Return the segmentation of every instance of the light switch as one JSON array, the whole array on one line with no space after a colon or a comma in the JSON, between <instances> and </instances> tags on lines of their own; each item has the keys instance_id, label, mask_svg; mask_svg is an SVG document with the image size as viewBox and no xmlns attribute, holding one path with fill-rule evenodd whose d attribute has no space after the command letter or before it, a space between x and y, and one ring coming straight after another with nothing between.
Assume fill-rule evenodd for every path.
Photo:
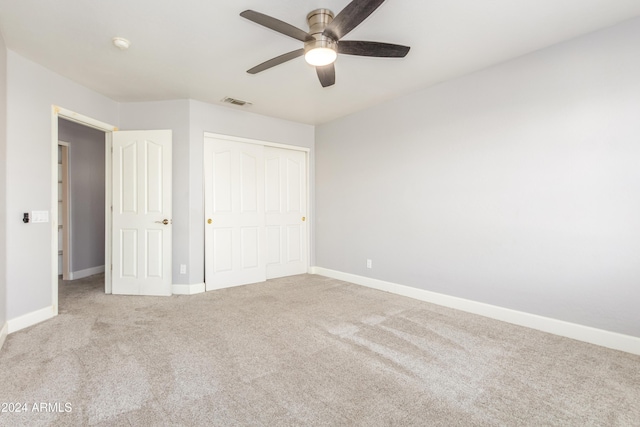
<instances>
[{"instance_id":1,"label":"light switch","mask_svg":"<svg viewBox=\"0 0 640 427\"><path fill-rule=\"evenodd\" d=\"M31 214L31 222L34 223L45 223L49 222L49 211L32 211Z\"/></svg>"}]
</instances>

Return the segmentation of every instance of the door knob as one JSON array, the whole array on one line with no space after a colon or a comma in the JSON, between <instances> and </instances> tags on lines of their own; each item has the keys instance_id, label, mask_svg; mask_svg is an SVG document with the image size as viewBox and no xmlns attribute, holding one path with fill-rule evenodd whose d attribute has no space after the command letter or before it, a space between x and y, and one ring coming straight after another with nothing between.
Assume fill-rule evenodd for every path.
<instances>
[{"instance_id":1,"label":"door knob","mask_svg":"<svg viewBox=\"0 0 640 427\"><path fill-rule=\"evenodd\" d=\"M306 221L306 217L303 216L302 219L303 222Z\"/></svg>"},{"instance_id":2,"label":"door knob","mask_svg":"<svg viewBox=\"0 0 640 427\"><path fill-rule=\"evenodd\" d=\"M171 222L169 221L171 220L165 219L161 221L155 221L155 223L160 223L166 225L167 225Z\"/></svg>"},{"instance_id":3,"label":"door knob","mask_svg":"<svg viewBox=\"0 0 640 427\"><path fill-rule=\"evenodd\" d=\"M211 224L212 223L212 219L210 217L207 221L208 224Z\"/></svg>"}]
</instances>

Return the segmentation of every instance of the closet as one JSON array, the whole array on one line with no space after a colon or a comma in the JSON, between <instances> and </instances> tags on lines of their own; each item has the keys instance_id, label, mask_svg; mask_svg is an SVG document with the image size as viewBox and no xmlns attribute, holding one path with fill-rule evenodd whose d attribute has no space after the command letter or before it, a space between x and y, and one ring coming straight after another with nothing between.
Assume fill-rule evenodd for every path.
<instances>
[{"instance_id":1,"label":"closet","mask_svg":"<svg viewBox=\"0 0 640 427\"><path fill-rule=\"evenodd\" d=\"M307 175L307 150L267 145L253 141L222 137L206 136L204 143L205 243L205 276L206 290L210 290L263 281L267 279L306 273L308 268Z\"/></svg>"}]
</instances>

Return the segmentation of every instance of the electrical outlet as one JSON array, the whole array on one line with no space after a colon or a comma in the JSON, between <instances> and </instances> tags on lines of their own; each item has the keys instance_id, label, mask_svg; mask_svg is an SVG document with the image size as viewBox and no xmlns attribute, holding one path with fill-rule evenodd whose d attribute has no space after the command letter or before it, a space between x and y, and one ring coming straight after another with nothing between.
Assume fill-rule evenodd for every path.
<instances>
[{"instance_id":1,"label":"electrical outlet","mask_svg":"<svg viewBox=\"0 0 640 427\"><path fill-rule=\"evenodd\" d=\"M372 261L371 259L367 259L367 268L370 269L372 268Z\"/></svg>"},{"instance_id":2,"label":"electrical outlet","mask_svg":"<svg viewBox=\"0 0 640 427\"><path fill-rule=\"evenodd\" d=\"M187 272L186 268L186 264L180 264L180 274L186 274Z\"/></svg>"}]
</instances>

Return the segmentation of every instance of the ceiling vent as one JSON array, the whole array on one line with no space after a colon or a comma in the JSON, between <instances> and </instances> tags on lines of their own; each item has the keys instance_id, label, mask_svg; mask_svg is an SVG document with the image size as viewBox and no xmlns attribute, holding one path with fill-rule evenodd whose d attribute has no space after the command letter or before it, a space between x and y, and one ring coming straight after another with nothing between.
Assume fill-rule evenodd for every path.
<instances>
[{"instance_id":1,"label":"ceiling vent","mask_svg":"<svg viewBox=\"0 0 640 427\"><path fill-rule=\"evenodd\" d=\"M250 106L253 104L250 102L241 100L229 97L226 97L222 99L223 102L228 103L239 106Z\"/></svg>"}]
</instances>

